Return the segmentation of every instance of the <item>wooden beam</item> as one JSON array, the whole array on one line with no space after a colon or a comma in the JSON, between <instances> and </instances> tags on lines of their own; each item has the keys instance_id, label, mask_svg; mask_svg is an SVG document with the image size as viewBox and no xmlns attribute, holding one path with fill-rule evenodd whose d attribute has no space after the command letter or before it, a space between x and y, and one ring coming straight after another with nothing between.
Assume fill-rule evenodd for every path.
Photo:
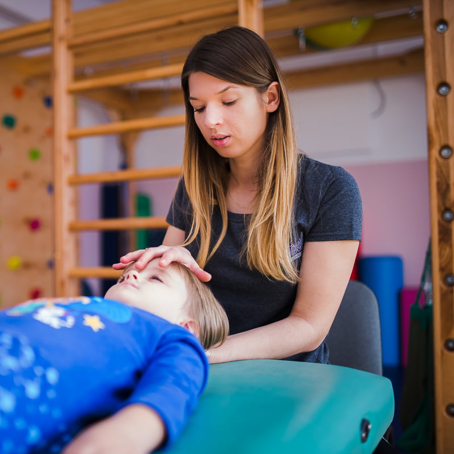
<instances>
[{"instance_id":1,"label":"wooden beam","mask_svg":"<svg viewBox=\"0 0 454 454\"><path fill-rule=\"evenodd\" d=\"M182 63L154 68L149 68L132 72L126 72L122 74L87 79L74 82L68 86L68 91L72 93L94 89L102 87L115 86L141 81L158 79L180 75L183 68L183 64Z\"/></svg>"},{"instance_id":2,"label":"wooden beam","mask_svg":"<svg viewBox=\"0 0 454 454\"><path fill-rule=\"evenodd\" d=\"M320 67L316 68L290 72L284 74L287 85L290 90L311 88L323 86L357 82L362 81L390 77L395 77L424 72L424 51L422 49L402 55L389 57L384 57L377 59L363 60L345 64Z\"/></svg>"},{"instance_id":3,"label":"wooden beam","mask_svg":"<svg viewBox=\"0 0 454 454\"><path fill-rule=\"evenodd\" d=\"M155 229L167 228L168 225L164 217L133 217L129 218L123 218L91 220L75 221L69 223L69 228L71 231L92 230L122 230Z\"/></svg>"},{"instance_id":4,"label":"wooden beam","mask_svg":"<svg viewBox=\"0 0 454 454\"><path fill-rule=\"evenodd\" d=\"M54 133L54 188L55 250L54 254L55 264L55 296L60 297L79 294L79 287L77 282L68 278L68 270L75 266L78 260L78 251L77 236L68 232L68 225L76 219L77 211L77 195L74 187L69 187L66 183L70 175L75 173L75 143L68 140L68 132L75 119L75 108L73 96L67 93L67 85L72 82L72 53L66 48L71 28L71 0L53 0L53 7L53 60L53 93L54 103L53 107L54 119L53 129Z\"/></svg>"},{"instance_id":5,"label":"wooden beam","mask_svg":"<svg viewBox=\"0 0 454 454\"><path fill-rule=\"evenodd\" d=\"M267 8L264 11L265 17L264 21L265 29L265 33L311 26L327 23L348 20L354 17L358 18L393 11L419 6L422 4L422 0L370 0L366 1L360 0L347 0L343 1L333 0L308 0L306 1L295 1Z\"/></svg>"},{"instance_id":6,"label":"wooden beam","mask_svg":"<svg viewBox=\"0 0 454 454\"><path fill-rule=\"evenodd\" d=\"M113 88L109 87L103 89L93 90L84 93L78 96L86 98L99 103L103 105L108 108L114 109L118 111L129 111L131 107L132 98L129 90L120 88Z\"/></svg>"},{"instance_id":7,"label":"wooden beam","mask_svg":"<svg viewBox=\"0 0 454 454\"><path fill-rule=\"evenodd\" d=\"M131 169L120 171L96 173L90 174L72 175L68 180L68 184L74 184L103 183L110 182L133 181L148 179L159 179L177 177L181 175L181 166L170 166L168 167L142 169Z\"/></svg>"},{"instance_id":8,"label":"wooden beam","mask_svg":"<svg viewBox=\"0 0 454 454\"><path fill-rule=\"evenodd\" d=\"M238 25L248 28L254 31L261 36L264 37L264 17L262 0L238 0Z\"/></svg>"},{"instance_id":9,"label":"wooden beam","mask_svg":"<svg viewBox=\"0 0 454 454\"><path fill-rule=\"evenodd\" d=\"M69 270L69 277L78 279L89 278L113 279L117 279L122 275L122 271L115 270L111 268L105 267L95 267L91 268L85 267L74 267Z\"/></svg>"},{"instance_id":10,"label":"wooden beam","mask_svg":"<svg viewBox=\"0 0 454 454\"><path fill-rule=\"evenodd\" d=\"M443 215L454 209L454 157L452 156L454 147L454 3L450 0L424 0L424 29L426 60L426 84L429 157L432 258L434 350L435 390L436 453L441 454L454 452L454 352L451 345L454 341L454 289L451 278L454 274L454 232L452 218ZM443 148L447 152L443 156Z\"/></svg>"},{"instance_id":11,"label":"wooden beam","mask_svg":"<svg viewBox=\"0 0 454 454\"><path fill-rule=\"evenodd\" d=\"M410 38L423 35L423 31L422 14L413 19L407 14L405 15L393 16L384 18L376 19L370 31L359 41L350 47L352 48L363 45L380 43L392 40L396 40ZM289 32L288 34L276 37L270 36L267 41L276 57L280 58L298 55L313 54L315 53L326 52L306 46L303 50L299 48L299 40L296 33Z\"/></svg>"},{"instance_id":12,"label":"wooden beam","mask_svg":"<svg viewBox=\"0 0 454 454\"><path fill-rule=\"evenodd\" d=\"M129 26L135 26L139 23L150 20L158 20L188 13L192 14L195 10L204 11L213 11L213 0L193 0L189 2L178 0L125 0L73 13L73 37L95 33L107 32L109 34L114 30ZM19 51L43 46L51 44L50 30L52 25L50 20L19 26L12 31L0 31L0 56ZM234 16L236 17L236 0L223 0L222 3L218 3L215 8L228 7L235 12ZM120 46L118 42L113 46L118 49L122 47L120 39ZM224 17L228 15L223 13Z\"/></svg>"},{"instance_id":13,"label":"wooden beam","mask_svg":"<svg viewBox=\"0 0 454 454\"><path fill-rule=\"evenodd\" d=\"M70 45L73 48L102 41L121 38L154 30L171 27L175 28L184 24L226 15L237 12L237 6L233 3L224 3L226 4L217 5L174 15L127 25L119 28L103 30L82 35L71 40Z\"/></svg>"},{"instance_id":14,"label":"wooden beam","mask_svg":"<svg viewBox=\"0 0 454 454\"><path fill-rule=\"evenodd\" d=\"M185 124L185 115L176 115L176 116L148 118L118 122L81 128L73 128L68 131L68 138L75 139L83 137L121 133L150 129L172 127L177 126L181 126Z\"/></svg>"},{"instance_id":15,"label":"wooden beam","mask_svg":"<svg viewBox=\"0 0 454 454\"><path fill-rule=\"evenodd\" d=\"M188 24L184 24L178 27L178 31L171 29L152 31L138 35L124 38L120 40L114 40L106 42L101 42L79 50L75 52L76 66L83 67L137 58L142 58L146 55L154 54L154 55L182 50L183 49L189 50L198 39L205 34L212 33L224 27L237 24L237 14L230 14L223 17L206 20Z\"/></svg>"},{"instance_id":16,"label":"wooden beam","mask_svg":"<svg viewBox=\"0 0 454 454\"><path fill-rule=\"evenodd\" d=\"M51 24L50 20L43 20L45 21L34 22L27 24L13 27L0 31L0 42L1 44L12 41L17 39L21 39L42 34L50 34L51 28ZM48 43L50 44L50 35Z\"/></svg>"}]
</instances>

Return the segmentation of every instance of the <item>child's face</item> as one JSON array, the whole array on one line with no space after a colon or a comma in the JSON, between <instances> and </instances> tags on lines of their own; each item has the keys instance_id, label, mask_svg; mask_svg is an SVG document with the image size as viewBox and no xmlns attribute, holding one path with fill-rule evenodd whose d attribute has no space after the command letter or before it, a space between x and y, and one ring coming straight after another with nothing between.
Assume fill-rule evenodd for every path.
<instances>
[{"instance_id":1,"label":"child's face","mask_svg":"<svg viewBox=\"0 0 454 454\"><path fill-rule=\"evenodd\" d=\"M168 266L164 268L158 265L160 258L152 260L143 270L137 270L134 263L125 271L116 284L107 291L105 298L111 299L126 303L159 316L173 323L182 324L187 316L184 306L188 295L185 280L178 270L172 266Z\"/></svg>"}]
</instances>

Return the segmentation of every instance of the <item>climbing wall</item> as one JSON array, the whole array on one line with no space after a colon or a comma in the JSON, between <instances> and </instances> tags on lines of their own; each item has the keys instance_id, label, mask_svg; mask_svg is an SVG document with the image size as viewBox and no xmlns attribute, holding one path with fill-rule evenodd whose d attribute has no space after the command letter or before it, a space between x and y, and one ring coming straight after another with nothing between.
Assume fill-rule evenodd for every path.
<instances>
[{"instance_id":1,"label":"climbing wall","mask_svg":"<svg viewBox=\"0 0 454 454\"><path fill-rule=\"evenodd\" d=\"M53 238L52 163L51 157L52 133L52 102L50 85L48 81L23 82L18 75L1 70L0 75L0 262L0 308L8 307L28 299L51 295L53 291L53 279L52 242Z\"/></svg>"}]
</instances>

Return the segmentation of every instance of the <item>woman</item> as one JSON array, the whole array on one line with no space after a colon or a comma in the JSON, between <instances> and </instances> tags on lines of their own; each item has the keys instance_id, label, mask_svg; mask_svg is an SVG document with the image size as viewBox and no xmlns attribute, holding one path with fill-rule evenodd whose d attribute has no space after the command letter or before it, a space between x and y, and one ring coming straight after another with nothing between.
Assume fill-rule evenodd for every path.
<instances>
[{"instance_id":1,"label":"woman","mask_svg":"<svg viewBox=\"0 0 454 454\"><path fill-rule=\"evenodd\" d=\"M357 185L351 176L341 168L320 163L298 153L286 89L277 63L265 41L249 29L232 27L204 37L192 49L183 68L182 79L186 110L186 133L183 164L183 174L167 217L169 226L162 246L128 253L113 268L120 269L133 260L137 260L137 268L144 267L151 259L161 256L160 267L176 261L190 268L202 281L206 281L227 312L231 334L223 345L208 352L211 363L260 358L289 359L328 363L328 352L324 341L340 304L352 270L361 235L361 201Z\"/></svg>"}]
</instances>

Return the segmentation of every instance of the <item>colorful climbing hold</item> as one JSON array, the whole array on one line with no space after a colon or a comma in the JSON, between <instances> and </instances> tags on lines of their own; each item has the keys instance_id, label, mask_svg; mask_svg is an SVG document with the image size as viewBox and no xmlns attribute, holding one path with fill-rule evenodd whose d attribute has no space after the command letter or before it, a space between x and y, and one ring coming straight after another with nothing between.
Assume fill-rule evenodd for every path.
<instances>
[{"instance_id":1,"label":"colorful climbing hold","mask_svg":"<svg viewBox=\"0 0 454 454\"><path fill-rule=\"evenodd\" d=\"M52 97L50 96L46 96L43 98L43 102L46 108L52 108L53 102Z\"/></svg>"},{"instance_id":2,"label":"colorful climbing hold","mask_svg":"<svg viewBox=\"0 0 454 454\"><path fill-rule=\"evenodd\" d=\"M53 185L52 183L48 183L47 188L48 195L49 193L50 195L53 194L53 189L54 191Z\"/></svg>"},{"instance_id":3,"label":"colorful climbing hold","mask_svg":"<svg viewBox=\"0 0 454 454\"><path fill-rule=\"evenodd\" d=\"M47 262L47 266L49 269L53 269L54 267L54 263L53 259L49 259Z\"/></svg>"},{"instance_id":4,"label":"colorful climbing hold","mask_svg":"<svg viewBox=\"0 0 454 454\"><path fill-rule=\"evenodd\" d=\"M17 190L18 186L19 186L19 182L15 179L11 179L7 181L7 189L11 191Z\"/></svg>"},{"instance_id":5,"label":"colorful climbing hold","mask_svg":"<svg viewBox=\"0 0 454 454\"><path fill-rule=\"evenodd\" d=\"M8 259L7 264L8 269L15 271L21 268L22 264L22 261L20 257L18 256L13 256Z\"/></svg>"},{"instance_id":6,"label":"colorful climbing hold","mask_svg":"<svg viewBox=\"0 0 454 454\"><path fill-rule=\"evenodd\" d=\"M35 161L39 159L41 156L41 152L39 149L35 148L34 148L29 151L29 158L31 161Z\"/></svg>"},{"instance_id":7,"label":"colorful climbing hold","mask_svg":"<svg viewBox=\"0 0 454 454\"><path fill-rule=\"evenodd\" d=\"M5 114L2 119L2 125L8 129L12 129L14 128L16 123L16 119L13 115Z\"/></svg>"},{"instance_id":8,"label":"colorful climbing hold","mask_svg":"<svg viewBox=\"0 0 454 454\"><path fill-rule=\"evenodd\" d=\"M46 136L47 136L51 137L53 134L53 127L49 126L51 127L46 128L45 132Z\"/></svg>"},{"instance_id":9,"label":"colorful climbing hold","mask_svg":"<svg viewBox=\"0 0 454 454\"><path fill-rule=\"evenodd\" d=\"M12 90L13 96L14 98L19 100L20 99L22 98L24 93L24 89L20 86L14 86Z\"/></svg>"},{"instance_id":10,"label":"colorful climbing hold","mask_svg":"<svg viewBox=\"0 0 454 454\"><path fill-rule=\"evenodd\" d=\"M34 288L30 290L29 297L31 299L37 299L41 297L43 293L42 289L40 288Z\"/></svg>"},{"instance_id":11,"label":"colorful climbing hold","mask_svg":"<svg viewBox=\"0 0 454 454\"><path fill-rule=\"evenodd\" d=\"M32 231L36 231L40 229L41 225L41 224L40 220L36 218L31 220L30 219L29 226Z\"/></svg>"}]
</instances>

